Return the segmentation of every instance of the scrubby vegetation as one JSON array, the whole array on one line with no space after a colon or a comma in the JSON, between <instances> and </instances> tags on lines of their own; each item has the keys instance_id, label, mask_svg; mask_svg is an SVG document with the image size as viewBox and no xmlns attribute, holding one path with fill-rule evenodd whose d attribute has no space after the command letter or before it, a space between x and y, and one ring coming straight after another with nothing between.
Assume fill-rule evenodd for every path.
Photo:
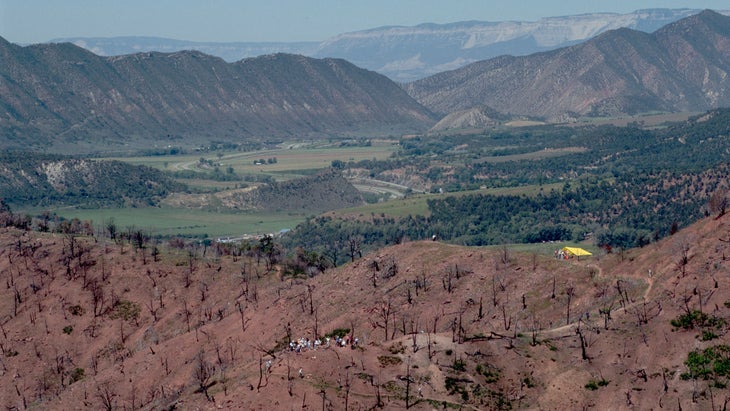
<instances>
[{"instance_id":1,"label":"scrubby vegetation","mask_svg":"<svg viewBox=\"0 0 730 411\"><path fill-rule=\"evenodd\" d=\"M688 353L685 363L689 371L680 375L683 380L697 379L704 380L711 380L716 388L725 388L730 374L730 347L722 344L709 347L702 350L694 350Z\"/></svg>"},{"instance_id":2,"label":"scrubby vegetation","mask_svg":"<svg viewBox=\"0 0 730 411\"><path fill-rule=\"evenodd\" d=\"M367 160L340 164L346 175L367 175L373 178L392 182L417 181L424 190L453 192L481 188L539 186L532 195L466 193L462 195L435 196L427 201L428 214L397 218L385 215L345 220L331 217L315 217L300 225L285 241L337 257L337 264L346 261L345 251L350 240L356 238L365 250L409 240L425 239L436 235L440 240L469 245L483 245L522 242L581 241L589 237L600 247L624 249L649 244L710 213L722 214L727 207L727 182L730 178L727 147L730 130L730 110L718 110L688 122L661 129L649 130L637 127L543 127L490 131L478 135L424 136L401 140L401 151L391 159L376 161ZM342 245L339 253L332 249L338 244Z\"/></svg>"},{"instance_id":3,"label":"scrubby vegetation","mask_svg":"<svg viewBox=\"0 0 730 411\"><path fill-rule=\"evenodd\" d=\"M147 205L155 205L163 197L175 191L182 191L185 186L176 182L158 170L143 166L135 166L119 161L103 161L83 160L66 157L25 153L10 152L0 155L0 198L4 198L14 206L58 207L64 205L73 205L83 207L129 207Z\"/></svg>"}]
</instances>

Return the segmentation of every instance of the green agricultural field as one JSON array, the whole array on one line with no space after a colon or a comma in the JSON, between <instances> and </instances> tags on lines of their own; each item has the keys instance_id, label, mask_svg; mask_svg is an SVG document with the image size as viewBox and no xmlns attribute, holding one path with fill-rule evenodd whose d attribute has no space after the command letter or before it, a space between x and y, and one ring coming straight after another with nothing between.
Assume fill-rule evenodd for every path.
<instances>
[{"instance_id":1,"label":"green agricultural field","mask_svg":"<svg viewBox=\"0 0 730 411\"><path fill-rule=\"evenodd\" d=\"M383 160L389 157L396 150L397 145L387 145L364 147L298 148L271 150L263 152L232 154L223 156L220 161L222 167L232 166L236 172L242 174L271 173L275 176L283 175L288 171L319 169L329 167L333 161L338 160L345 162L350 161L358 161L366 159L378 159ZM255 160L262 159L266 160L270 158L276 158L276 163L256 165Z\"/></svg>"},{"instance_id":2,"label":"green agricultural field","mask_svg":"<svg viewBox=\"0 0 730 411\"><path fill-rule=\"evenodd\" d=\"M397 199L393 199L383 202L348 208L333 211L334 215L339 217L356 216L368 217L372 215L377 216L384 216L396 218L403 218L409 215L422 215L427 216L429 213L426 201L435 195L419 194Z\"/></svg>"},{"instance_id":3,"label":"green agricultural field","mask_svg":"<svg viewBox=\"0 0 730 411\"><path fill-rule=\"evenodd\" d=\"M342 147L338 144L322 143L282 143L279 148L242 152L237 151L215 152L203 152L192 155L130 157L116 157L112 159L139 165L144 165L166 171L181 171L185 170L204 171L211 171L198 168L201 159L209 160L225 171L230 167L237 175L267 174L278 180L284 180L301 176L313 170L321 169L331 166L333 161L338 160L345 162L369 159L385 160L398 149L398 141L384 140L377 140L372 142L370 146L352 146ZM256 164L260 160L264 160L264 164ZM272 164L269 159L276 159Z\"/></svg>"},{"instance_id":4,"label":"green agricultural field","mask_svg":"<svg viewBox=\"0 0 730 411\"><path fill-rule=\"evenodd\" d=\"M132 226L148 230L154 235L171 236L218 237L237 236L243 234L258 234L275 233L283 229L291 229L304 220L305 216L282 213L225 213L173 208L127 208L125 209L71 209L51 210L66 218L77 218L83 220L92 220L97 227L102 227L105 221L112 219L118 227L123 228Z\"/></svg>"}]
</instances>

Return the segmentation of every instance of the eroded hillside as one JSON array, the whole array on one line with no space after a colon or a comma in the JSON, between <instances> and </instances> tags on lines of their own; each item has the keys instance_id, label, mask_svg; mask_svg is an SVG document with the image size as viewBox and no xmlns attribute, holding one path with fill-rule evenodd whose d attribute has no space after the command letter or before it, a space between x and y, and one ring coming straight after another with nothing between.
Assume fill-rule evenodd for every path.
<instances>
[{"instance_id":1,"label":"eroded hillside","mask_svg":"<svg viewBox=\"0 0 730 411\"><path fill-rule=\"evenodd\" d=\"M312 257L303 252L279 262L268 238L244 246L220 245L207 248L187 246L178 241L158 245L131 232L130 240L33 233L4 228L0 234L1 315L0 400L7 408L80 409L182 409L328 407L334 409L427 409L464 406L471 409L644 409L655 408L710 409L726 402L727 323L730 318L730 261L730 227L727 216L706 219L659 242L617 254L604 254L585 259L557 260L551 253L521 252L507 248L468 248L427 241L405 243L356 258L353 263L312 276L290 276L292 266L309 264ZM699 351L687 365L689 352L717 346L711 353ZM337 335L349 340L345 347L335 347Z\"/></svg>"}]
</instances>

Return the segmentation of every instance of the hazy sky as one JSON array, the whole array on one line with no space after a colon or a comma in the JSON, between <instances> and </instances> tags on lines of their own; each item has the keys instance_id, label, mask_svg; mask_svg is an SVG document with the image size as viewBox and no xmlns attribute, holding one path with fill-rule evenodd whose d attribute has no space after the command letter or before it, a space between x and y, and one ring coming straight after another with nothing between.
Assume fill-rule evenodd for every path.
<instances>
[{"instance_id":1,"label":"hazy sky","mask_svg":"<svg viewBox=\"0 0 730 411\"><path fill-rule=\"evenodd\" d=\"M390 25L414 25L427 22L444 23L468 20L496 21L511 20L531 21L546 17L596 12L616 12L623 13L645 8L665 8L730 9L729 0L461 0L196 0L0 0L0 36L13 43L35 43L63 37L154 36L196 41L312 41L323 40L336 34Z\"/></svg>"}]
</instances>

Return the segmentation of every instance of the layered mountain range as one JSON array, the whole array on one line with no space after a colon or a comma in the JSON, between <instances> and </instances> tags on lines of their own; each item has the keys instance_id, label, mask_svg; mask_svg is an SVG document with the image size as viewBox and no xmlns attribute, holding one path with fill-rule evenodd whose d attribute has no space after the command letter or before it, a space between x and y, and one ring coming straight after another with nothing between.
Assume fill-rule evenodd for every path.
<instances>
[{"instance_id":1,"label":"layered mountain range","mask_svg":"<svg viewBox=\"0 0 730 411\"><path fill-rule=\"evenodd\" d=\"M194 50L171 53L148 52L106 58L69 43L20 46L0 40L0 147L65 152L88 152L205 144L211 141L280 141L284 138L392 135L426 131L442 118L436 129L486 127L518 116L561 122L584 117L622 116L655 112L701 111L730 105L730 17L709 10L667 25L651 34L626 28L612 30L577 45L526 56L500 56L399 86L388 78L340 59L316 59L292 54L272 54L231 63Z\"/></svg>"},{"instance_id":2,"label":"layered mountain range","mask_svg":"<svg viewBox=\"0 0 730 411\"><path fill-rule=\"evenodd\" d=\"M629 29L612 30L578 45L522 57L504 56L475 63L456 70L445 72L404 85L409 94L434 112L444 115L458 111L481 110L486 106L504 114L539 117L554 121L566 121L582 116L617 116L659 111L701 111L730 104L730 17L708 10L665 26L651 34Z\"/></svg>"},{"instance_id":3,"label":"layered mountain range","mask_svg":"<svg viewBox=\"0 0 730 411\"><path fill-rule=\"evenodd\" d=\"M70 144L76 149L93 139L90 144L123 147L137 140L147 144L176 144L179 139L201 141L239 141L244 138L271 139L359 134L393 134L423 129L435 121L431 113L408 96L400 87L383 75L362 69L341 59L317 59L285 54L269 55L233 63L195 51L185 51L168 54L149 52L117 57L101 57L69 43L20 47L0 39L0 132L3 147L43 148L51 145L58 150Z\"/></svg>"},{"instance_id":4,"label":"layered mountain range","mask_svg":"<svg viewBox=\"0 0 730 411\"><path fill-rule=\"evenodd\" d=\"M72 38L56 39L52 42L71 42L100 55L119 55L150 51L171 52L190 49L221 57L230 62L249 57L280 52L304 55L319 58L332 57L345 59L361 67L376 71L400 82L409 82L447 70L455 69L471 63L505 54L519 56L564 47L584 41L604 32L620 28L629 28L646 32L652 32L667 24L700 12L696 9L646 9L624 14L614 13L597 13L543 18L536 21L471 21L442 24L427 23L414 26L389 26L340 34L320 42L216 42L197 42L150 37Z\"/></svg>"}]
</instances>

